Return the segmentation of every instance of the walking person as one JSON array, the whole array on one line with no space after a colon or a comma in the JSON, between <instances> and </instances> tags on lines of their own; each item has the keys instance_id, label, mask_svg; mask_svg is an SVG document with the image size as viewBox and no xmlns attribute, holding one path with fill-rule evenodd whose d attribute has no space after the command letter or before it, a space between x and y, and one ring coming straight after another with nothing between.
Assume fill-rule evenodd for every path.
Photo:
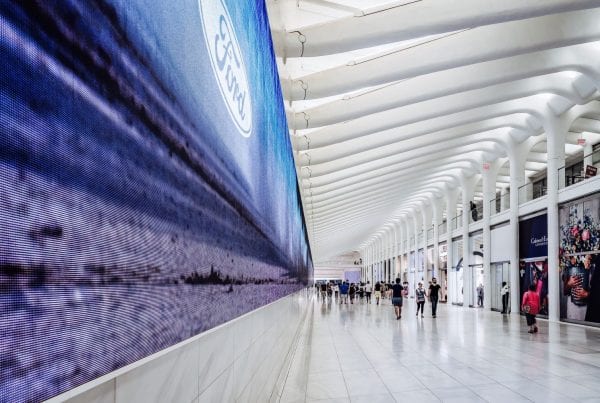
<instances>
[{"instance_id":1,"label":"walking person","mask_svg":"<svg viewBox=\"0 0 600 403\"><path fill-rule=\"evenodd\" d=\"M477 303L479 307L483 307L484 303L483 304L484 296L484 289L482 284L480 283L476 290L477 292Z\"/></svg>"},{"instance_id":2,"label":"walking person","mask_svg":"<svg viewBox=\"0 0 600 403\"><path fill-rule=\"evenodd\" d=\"M379 304L381 297L382 284L378 281L375 285L375 293L376 305L380 305Z\"/></svg>"},{"instance_id":3,"label":"walking person","mask_svg":"<svg viewBox=\"0 0 600 403\"><path fill-rule=\"evenodd\" d=\"M350 302L352 305L355 298L356 292L356 287L354 283L351 283L349 289L349 294Z\"/></svg>"},{"instance_id":4,"label":"walking person","mask_svg":"<svg viewBox=\"0 0 600 403\"><path fill-rule=\"evenodd\" d=\"M324 281L320 286L321 294L320 292L321 296L322 302L325 302L327 293L327 285Z\"/></svg>"},{"instance_id":5,"label":"walking person","mask_svg":"<svg viewBox=\"0 0 600 403\"><path fill-rule=\"evenodd\" d=\"M371 303L372 287L373 288L369 280L367 283L365 287L366 301L367 305Z\"/></svg>"},{"instance_id":6,"label":"walking person","mask_svg":"<svg viewBox=\"0 0 600 403\"><path fill-rule=\"evenodd\" d=\"M347 304L348 298L349 287L347 282L343 282L340 286L340 296L341 296L340 300L340 304Z\"/></svg>"},{"instance_id":7,"label":"walking person","mask_svg":"<svg viewBox=\"0 0 600 403\"><path fill-rule=\"evenodd\" d=\"M415 291L417 306L416 316L420 315L419 314L419 309L421 312L421 316L423 319L424 315L424 307L426 296L426 292L424 288L423 287L423 283L419 281L417 289Z\"/></svg>"},{"instance_id":8,"label":"walking person","mask_svg":"<svg viewBox=\"0 0 600 403\"><path fill-rule=\"evenodd\" d=\"M401 312L403 301L403 288L400 283L400 279L398 277L392 287L392 299L391 299L394 310L398 321L401 317Z\"/></svg>"},{"instance_id":9,"label":"walking person","mask_svg":"<svg viewBox=\"0 0 600 403\"><path fill-rule=\"evenodd\" d=\"M528 291L524 293L521 306L522 311L525 313L527 324L529 327L528 333L537 333L538 329L536 320L536 316L539 312L540 304L540 299L539 295L536 291L536 287L534 284L530 284Z\"/></svg>"},{"instance_id":10,"label":"walking person","mask_svg":"<svg viewBox=\"0 0 600 403\"><path fill-rule=\"evenodd\" d=\"M428 291L430 302L431 302L432 312L432 318L436 318L437 307L439 298L439 292L440 288L441 288L439 284L437 284L437 280L436 278L432 278L432 284L429 288L429 293Z\"/></svg>"},{"instance_id":11,"label":"walking person","mask_svg":"<svg viewBox=\"0 0 600 403\"><path fill-rule=\"evenodd\" d=\"M338 283L334 283L332 289L333 287L334 297L336 301L337 301L339 297L339 287Z\"/></svg>"},{"instance_id":12,"label":"walking person","mask_svg":"<svg viewBox=\"0 0 600 403\"><path fill-rule=\"evenodd\" d=\"M510 292L509 291L509 287L507 283L508 282L504 282L503 281L501 290L502 306L502 314L507 314L508 312L508 305Z\"/></svg>"}]
</instances>

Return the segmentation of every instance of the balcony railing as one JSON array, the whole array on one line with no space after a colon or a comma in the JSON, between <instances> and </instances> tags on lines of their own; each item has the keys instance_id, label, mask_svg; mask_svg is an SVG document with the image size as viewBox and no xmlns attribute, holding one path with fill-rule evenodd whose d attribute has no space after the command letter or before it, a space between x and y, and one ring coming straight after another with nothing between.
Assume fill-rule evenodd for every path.
<instances>
[{"instance_id":1,"label":"balcony railing","mask_svg":"<svg viewBox=\"0 0 600 403\"><path fill-rule=\"evenodd\" d=\"M434 228L432 225L431 227L427 229L427 238L428 240L433 239L434 233Z\"/></svg>"},{"instance_id":2,"label":"balcony railing","mask_svg":"<svg viewBox=\"0 0 600 403\"><path fill-rule=\"evenodd\" d=\"M600 162L600 149L583 156L582 170L575 172L574 173L573 166L559 168L558 173L558 179L559 189L565 188L593 177L596 176L597 167L593 164Z\"/></svg>"},{"instance_id":3,"label":"balcony railing","mask_svg":"<svg viewBox=\"0 0 600 403\"><path fill-rule=\"evenodd\" d=\"M444 223L439 224L438 229L438 233L440 236L446 234L447 230L447 222L442 222Z\"/></svg>"},{"instance_id":4,"label":"balcony railing","mask_svg":"<svg viewBox=\"0 0 600 403\"><path fill-rule=\"evenodd\" d=\"M507 210L510 208L510 193L506 193L494 199L490 200L490 215L498 214Z\"/></svg>"},{"instance_id":5,"label":"balcony railing","mask_svg":"<svg viewBox=\"0 0 600 403\"><path fill-rule=\"evenodd\" d=\"M451 219L451 227L453 231L462 227L462 213Z\"/></svg>"}]
</instances>

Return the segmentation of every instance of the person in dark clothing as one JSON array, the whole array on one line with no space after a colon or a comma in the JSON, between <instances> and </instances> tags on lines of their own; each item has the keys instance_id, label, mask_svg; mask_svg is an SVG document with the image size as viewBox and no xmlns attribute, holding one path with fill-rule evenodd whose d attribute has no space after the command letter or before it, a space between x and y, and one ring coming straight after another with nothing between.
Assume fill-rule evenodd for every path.
<instances>
[{"instance_id":1,"label":"person in dark clothing","mask_svg":"<svg viewBox=\"0 0 600 403\"><path fill-rule=\"evenodd\" d=\"M585 320L591 322L600 323L600 267L598 267L598 261L600 255L595 254L591 255L592 263L592 274L590 282L590 290L588 298Z\"/></svg>"},{"instance_id":2,"label":"person in dark clothing","mask_svg":"<svg viewBox=\"0 0 600 403\"><path fill-rule=\"evenodd\" d=\"M392 285L392 303L397 320L401 318L401 312L403 300L403 296L402 295L403 291L403 287L400 283L400 279L397 278L394 285Z\"/></svg>"},{"instance_id":3,"label":"person in dark clothing","mask_svg":"<svg viewBox=\"0 0 600 403\"><path fill-rule=\"evenodd\" d=\"M418 287L415 291L415 296L417 304L417 310L416 315L417 317L419 313L419 309L421 312L421 316L423 319L424 315L423 313L424 309L424 306L426 298L426 292L423 286L422 282L418 282Z\"/></svg>"},{"instance_id":4,"label":"person in dark clothing","mask_svg":"<svg viewBox=\"0 0 600 403\"><path fill-rule=\"evenodd\" d=\"M432 308L432 317L436 319L437 306L439 298L439 292L440 288L441 288L439 284L437 284L437 280L436 278L432 278L432 283L429 288L429 296Z\"/></svg>"},{"instance_id":5,"label":"person in dark clothing","mask_svg":"<svg viewBox=\"0 0 600 403\"><path fill-rule=\"evenodd\" d=\"M356 287L354 283L351 283L349 289L349 297L352 305L355 298L356 292Z\"/></svg>"},{"instance_id":6,"label":"person in dark clothing","mask_svg":"<svg viewBox=\"0 0 600 403\"><path fill-rule=\"evenodd\" d=\"M507 314L508 312L508 305L510 292L509 291L509 287L507 283L508 282L504 282L503 281L501 290L502 304L502 314Z\"/></svg>"},{"instance_id":7,"label":"person in dark clothing","mask_svg":"<svg viewBox=\"0 0 600 403\"><path fill-rule=\"evenodd\" d=\"M477 221L477 215L478 215L476 206L474 202L472 201L470 201L470 209L473 221Z\"/></svg>"}]
</instances>

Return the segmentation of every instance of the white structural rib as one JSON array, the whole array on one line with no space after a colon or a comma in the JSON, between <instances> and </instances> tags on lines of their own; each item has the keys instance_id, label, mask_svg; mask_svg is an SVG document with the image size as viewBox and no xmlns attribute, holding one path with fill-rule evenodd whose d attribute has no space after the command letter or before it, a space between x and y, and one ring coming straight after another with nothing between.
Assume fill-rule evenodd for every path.
<instances>
[{"instance_id":1,"label":"white structural rib","mask_svg":"<svg viewBox=\"0 0 600 403\"><path fill-rule=\"evenodd\" d=\"M600 0L462 0L458 1L280 0L267 0L300 189L313 256L316 262L391 238L406 241L416 227L430 225L434 207L449 222L463 209L462 191L469 192L470 201L479 203L494 190L499 197L508 187L545 177L548 155L544 122L567 114L572 121L564 148L565 162L583 155L582 138L590 144L600 142ZM493 164L492 184L484 188L482 165ZM457 197L457 211L446 211L446 197ZM512 176L520 168L518 183Z\"/></svg>"},{"instance_id":2,"label":"white structural rib","mask_svg":"<svg viewBox=\"0 0 600 403\"><path fill-rule=\"evenodd\" d=\"M285 99L295 100L325 97L366 87L379 85L424 74L477 63L554 48L594 41L600 39L600 10L594 9L567 13L474 28L452 34L435 41L425 43L419 46L404 48L361 60L350 60L346 64L283 82Z\"/></svg>"},{"instance_id":3,"label":"white structural rib","mask_svg":"<svg viewBox=\"0 0 600 403\"><path fill-rule=\"evenodd\" d=\"M355 49L365 48L384 43L394 42L441 33L523 19L596 7L600 6L600 2L596 0L485 0L464 0L454 1L411 0L392 3L387 6L361 10L346 8L346 15L336 20L303 26L296 21L291 21L293 32L287 32L283 35L284 51L287 57L318 56L343 52ZM337 2L326 2L333 5Z\"/></svg>"}]
</instances>

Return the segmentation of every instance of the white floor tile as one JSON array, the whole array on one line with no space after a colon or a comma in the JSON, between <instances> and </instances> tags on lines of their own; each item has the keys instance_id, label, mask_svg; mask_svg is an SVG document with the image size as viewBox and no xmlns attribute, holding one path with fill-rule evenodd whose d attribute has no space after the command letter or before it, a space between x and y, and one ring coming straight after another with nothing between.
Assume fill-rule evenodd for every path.
<instances>
[{"instance_id":1,"label":"white floor tile","mask_svg":"<svg viewBox=\"0 0 600 403\"><path fill-rule=\"evenodd\" d=\"M290 376L298 375L298 382L288 378L290 400L301 399L302 385L306 384L306 401L366 401L373 403L380 401L417 402L475 402L479 401L502 402L562 402L600 400L600 334L600 330L539 321L540 334L528 335L523 318L444 304L440 305L437 319L413 317L414 301L408 301L403 311L403 319L396 321L390 306L385 303L381 306L361 304L342 306L332 304L330 308L322 311L319 303L315 305L313 321L304 336L307 340L300 341L303 361L291 364L293 368L306 370L290 371Z\"/></svg>"},{"instance_id":2,"label":"white floor tile","mask_svg":"<svg viewBox=\"0 0 600 403\"><path fill-rule=\"evenodd\" d=\"M314 374L309 374L307 389L307 399L320 399L343 398L349 397L348 394L343 376L341 371L334 372L325 372Z\"/></svg>"}]
</instances>

